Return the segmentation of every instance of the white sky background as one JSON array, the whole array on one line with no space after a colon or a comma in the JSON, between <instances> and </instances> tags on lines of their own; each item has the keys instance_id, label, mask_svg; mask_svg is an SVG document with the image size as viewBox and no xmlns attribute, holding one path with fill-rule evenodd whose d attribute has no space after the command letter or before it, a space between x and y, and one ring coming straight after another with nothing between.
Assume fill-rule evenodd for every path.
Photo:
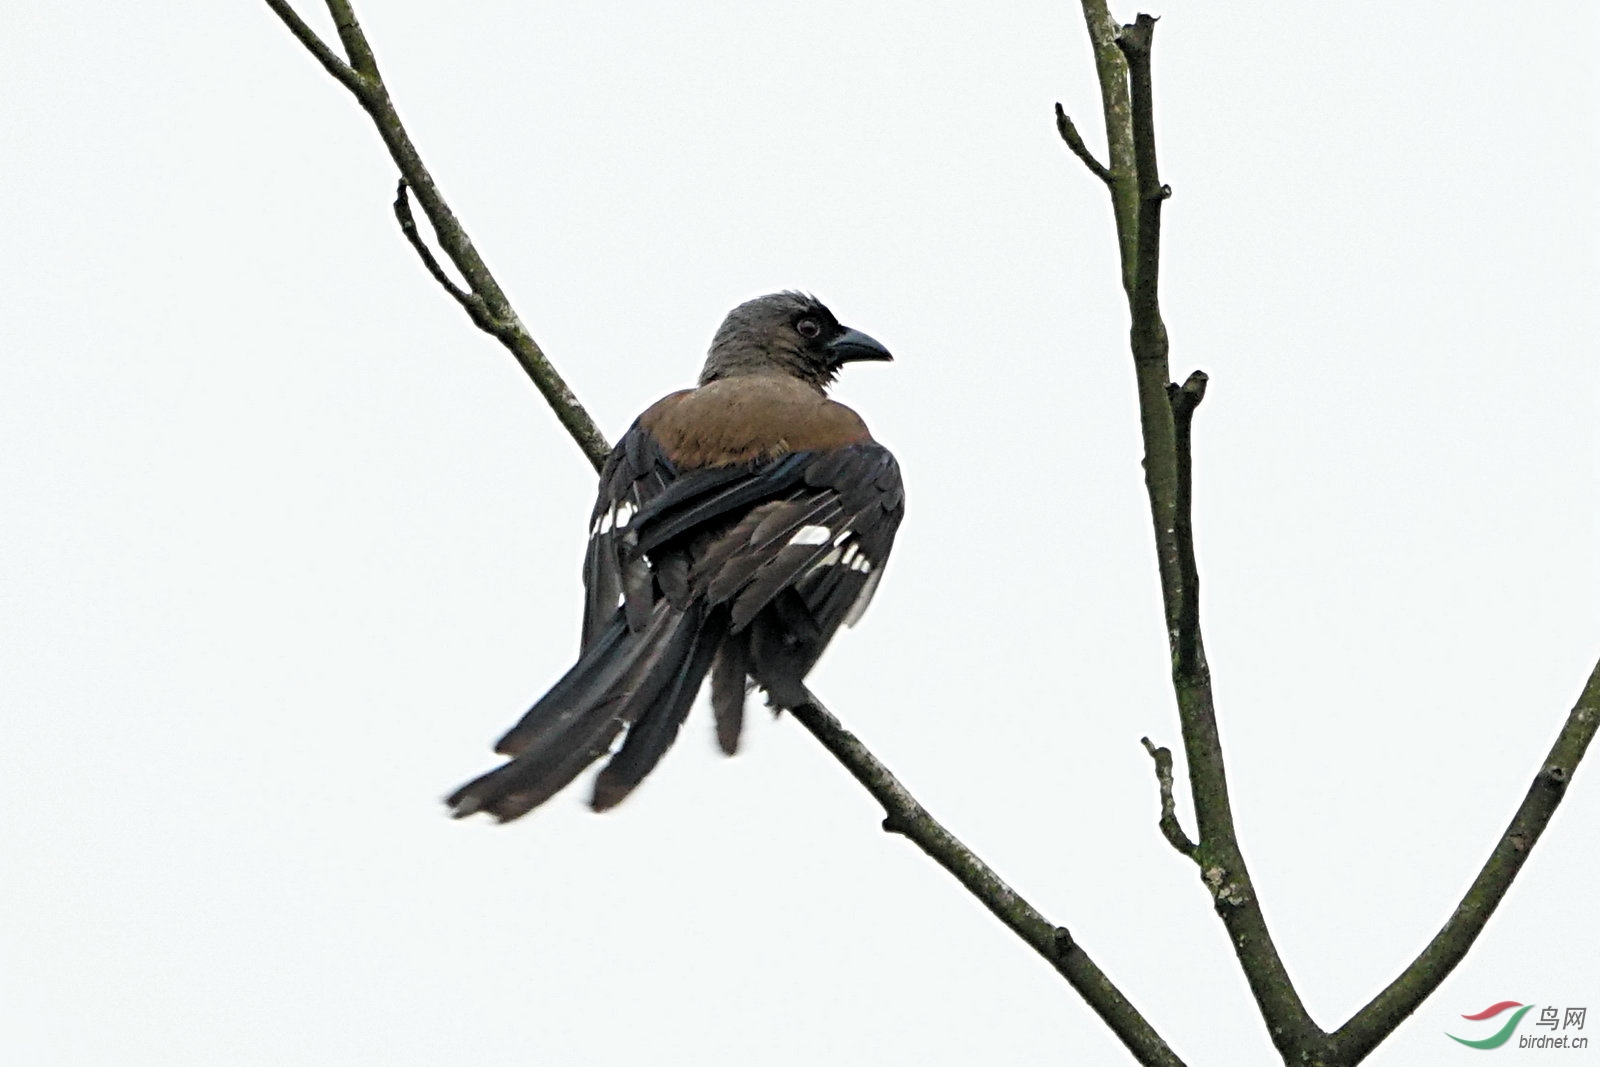
<instances>
[{"instance_id":1,"label":"white sky background","mask_svg":"<svg viewBox=\"0 0 1600 1067\"><path fill-rule=\"evenodd\" d=\"M877 806L795 723L756 718L737 760L717 757L703 706L654 777L617 813L592 816L579 786L512 827L448 821L438 798L493 762L487 746L571 663L591 471L514 363L427 279L389 216L395 173L367 119L260 3L16 5L0 38L0 707L0 1061L44 1065L1131 1063L1075 993L910 844L880 832ZM1098 94L1075 3L372 3L359 7L403 115L444 190L540 342L612 438L651 400L692 380L712 331L733 303L779 287L809 288L897 353L896 364L851 368L838 389L902 460L909 512L877 603L814 675L815 687L944 822L1083 945L1191 1065L1277 1063L1197 874L1156 832L1156 787L1140 735L1178 747L1139 454L1133 379L1107 197L1056 136L1050 106L1063 99L1098 151ZM1204 615L1240 832L1281 951L1319 1023L1336 1026L1386 984L1442 924L1519 802L1599 652L1595 14L1591 4L1191 4L1157 7L1158 142L1169 201L1162 283L1175 372L1213 375L1196 427L1196 513ZM1406 1066L1472 1061L1440 1032L1501 999L1599 1008L1600 769L1588 765L1470 958L1370 1062Z\"/></svg>"}]
</instances>

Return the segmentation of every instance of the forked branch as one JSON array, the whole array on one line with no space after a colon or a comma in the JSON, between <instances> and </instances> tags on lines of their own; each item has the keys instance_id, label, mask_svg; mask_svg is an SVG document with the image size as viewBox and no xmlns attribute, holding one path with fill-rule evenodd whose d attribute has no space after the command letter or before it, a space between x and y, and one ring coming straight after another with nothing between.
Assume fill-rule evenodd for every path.
<instances>
[{"instance_id":1,"label":"forked branch","mask_svg":"<svg viewBox=\"0 0 1600 1067\"><path fill-rule=\"evenodd\" d=\"M598 472L610 449L603 434L521 322L505 294L441 194L395 110L369 44L348 0L326 0L348 61L342 60L300 17L286 0L265 0L269 7L322 66L354 96L373 122L401 174L430 221L442 249L466 281L472 300L463 299L459 289L450 283L413 228L406 235L432 274L470 314L474 323L509 350Z\"/></svg>"},{"instance_id":2,"label":"forked branch","mask_svg":"<svg viewBox=\"0 0 1600 1067\"><path fill-rule=\"evenodd\" d=\"M1103 0L1081 0L1096 58L1113 162L1109 174L1131 320L1130 332L1145 448L1145 468L1172 660L1172 672L1198 829L1198 840L1191 843L1177 822L1172 801L1170 754L1144 741L1155 762L1162 793L1161 832L1176 849L1197 861L1273 1041L1287 1064L1346 1065L1358 1063L1428 996L1463 957L1505 893L1553 813L1600 720L1600 664L1591 678L1518 812L1455 913L1424 952L1394 982L1335 1034L1324 1033L1309 1017L1271 939L1235 833L1199 615L1199 582L1192 528L1192 418L1206 390L1207 376L1197 371L1181 386L1168 380L1168 338L1160 312L1158 291L1161 207L1172 191L1160 181L1156 158L1150 54L1156 20L1144 14L1115 32ZM1058 106L1058 129L1070 145L1077 133ZM1118 145L1131 154L1131 162L1119 162ZM1124 62L1113 62L1113 46Z\"/></svg>"}]
</instances>

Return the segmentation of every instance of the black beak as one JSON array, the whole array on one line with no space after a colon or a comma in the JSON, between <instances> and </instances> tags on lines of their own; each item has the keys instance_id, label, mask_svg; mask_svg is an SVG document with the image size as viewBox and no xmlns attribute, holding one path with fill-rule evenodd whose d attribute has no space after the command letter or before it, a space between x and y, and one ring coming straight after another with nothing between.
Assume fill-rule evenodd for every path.
<instances>
[{"instance_id":1,"label":"black beak","mask_svg":"<svg viewBox=\"0 0 1600 1067\"><path fill-rule=\"evenodd\" d=\"M825 347L829 353L831 366L837 367L845 363L860 361L891 361L893 358L890 352L877 340L855 329L846 328L840 334L828 342Z\"/></svg>"}]
</instances>

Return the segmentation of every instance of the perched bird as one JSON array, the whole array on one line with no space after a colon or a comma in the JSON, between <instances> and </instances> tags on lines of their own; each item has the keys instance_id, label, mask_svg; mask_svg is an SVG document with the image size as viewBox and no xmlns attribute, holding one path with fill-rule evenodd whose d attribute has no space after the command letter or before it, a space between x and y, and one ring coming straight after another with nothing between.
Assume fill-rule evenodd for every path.
<instances>
[{"instance_id":1,"label":"perched bird","mask_svg":"<svg viewBox=\"0 0 1600 1067\"><path fill-rule=\"evenodd\" d=\"M852 409L826 398L825 390L845 362L893 358L875 339L843 325L812 296L785 291L751 300L730 312L713 339L697 388L672 393L647 409L614 447L602 470L584 567L586 598L580 659L495 745L510 761L461 787L446 800L457 818L483 811L504 822L520 817L558 792L626 735L596 779L591 805L598 812L618 804L651 771L673 741L709 671L718 744L729 755L737 749L750 684L763 688L774 708L795 708L813 700L803 681L840 624L853 625L874 594L904 510L899 466Z\"/></svg>"}]
</instances>

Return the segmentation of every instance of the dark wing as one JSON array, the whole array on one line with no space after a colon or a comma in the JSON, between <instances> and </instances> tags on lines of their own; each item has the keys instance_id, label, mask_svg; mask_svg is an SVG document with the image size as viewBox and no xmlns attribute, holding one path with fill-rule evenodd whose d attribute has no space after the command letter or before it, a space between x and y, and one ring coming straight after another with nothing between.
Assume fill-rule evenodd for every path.
<instances>
[{"instance_id":1,"label":"dark wing","mask_svg":"<svg viewBox=\"0 0 1600 1067\"><path fill-rule=\"evenodd\" d=\"M742 721L746 675L765 689L774 706L793 708L810 697L803 682L840 625L854 624L873 596L903 513L904 497L898 468L890 452L873 442L791 457L801 475L781 495L750 507L742 515L732 516L695 551L690 586L713 605L728 611L729 634L713 672L712 698L721 748L730 754L736 749Z\"/></svg>"},{"instance_id":2,"label":"dark wing","mask_svg":"<svg viewBox=\"0 0 1600 1067\"><path fill-rule=\"evenodd\" d=\"M732 660L745 660L750 673L777 698L795 700L798 685L841 624L854 624L873 596L903 514L904 496L898 465L889 451L871 440L822 451L799 452L743 464L678 471L637 426L617 449L602 481L602 502L596 508L590 551L588 617L601 633L622 600L629 630L642 631L661 596L684 610L694 601L723 610L726 630L740 639L724 644L726 660L719 670L726 722L719 727L725 749L736 743L735 707L741 702L743 673Z\"/></svg>"},{"instance_id":3,"label":"dark wing","mask_svg":"<svg viewBox=\"0 0 1600 1067\"><path fill-rule=\"evenodd\" d=\"M888 449L869 441L823 452L802 452L753 463L678 471L651 435L636 423L615 447L602 472L585 565L585 648L605 629L620 603L627 603L631 629L638 629L662 586L682 586L683 576L668 574L667 558L696 539L712 538L696 549L687 585L714 605L729 604L733 631L740 631L784 590L793 589L805 604L823 644L841 624L853 624L872 598L903 514L904 494L898 466Z\"/></svg>"},{"instance_id":4,"label":"dark wing","mask_svg":"<svg viewBox=\"0 0 1600 1067\"><path fill-rule=\"evenodd\" d=\"M583 574L586 593L582 645L586 651L610 623L628 585L649 587L648 566L636 554L623 550L629 525L640 510L661 494L678 474L654 437L636 421L616 444L603 467L595 506L592 512Z\"/></svg>"},{"instance_id":5,"label":"dark wing","mask_svg":"<svg viewBox=\"0 0 1600 1067\"><path fill-rule=\"evenodd\" d=\"M853 626L865 612L877 588L904 512L904 491L898 464L888 450L874 443L832 454L830 463L821 463L808 472L808 484L839 493L848 536L836 545L841 554L828 565L815 567L795 584L815 620L826 642L840 625Z\"/></svg>"},{"instance_id":6,"label":"dark wing","mask_svg":"<svg viewBox=\"0 0 1600 1067\"><path fill-rule=\"evenodd\" d=\"M841 624L855 622L874 592L903 514L904 495L898 467L888 450L870 441L824 452L795 454L773 464L773 472L788 470L764 501L747 510L695 557L689 583L714 605L728 604L732 631L739 632L789 589L797 594L810 620L789 619L789 623L810 631L819 651Z\"/></svg>"}]
</instances>

